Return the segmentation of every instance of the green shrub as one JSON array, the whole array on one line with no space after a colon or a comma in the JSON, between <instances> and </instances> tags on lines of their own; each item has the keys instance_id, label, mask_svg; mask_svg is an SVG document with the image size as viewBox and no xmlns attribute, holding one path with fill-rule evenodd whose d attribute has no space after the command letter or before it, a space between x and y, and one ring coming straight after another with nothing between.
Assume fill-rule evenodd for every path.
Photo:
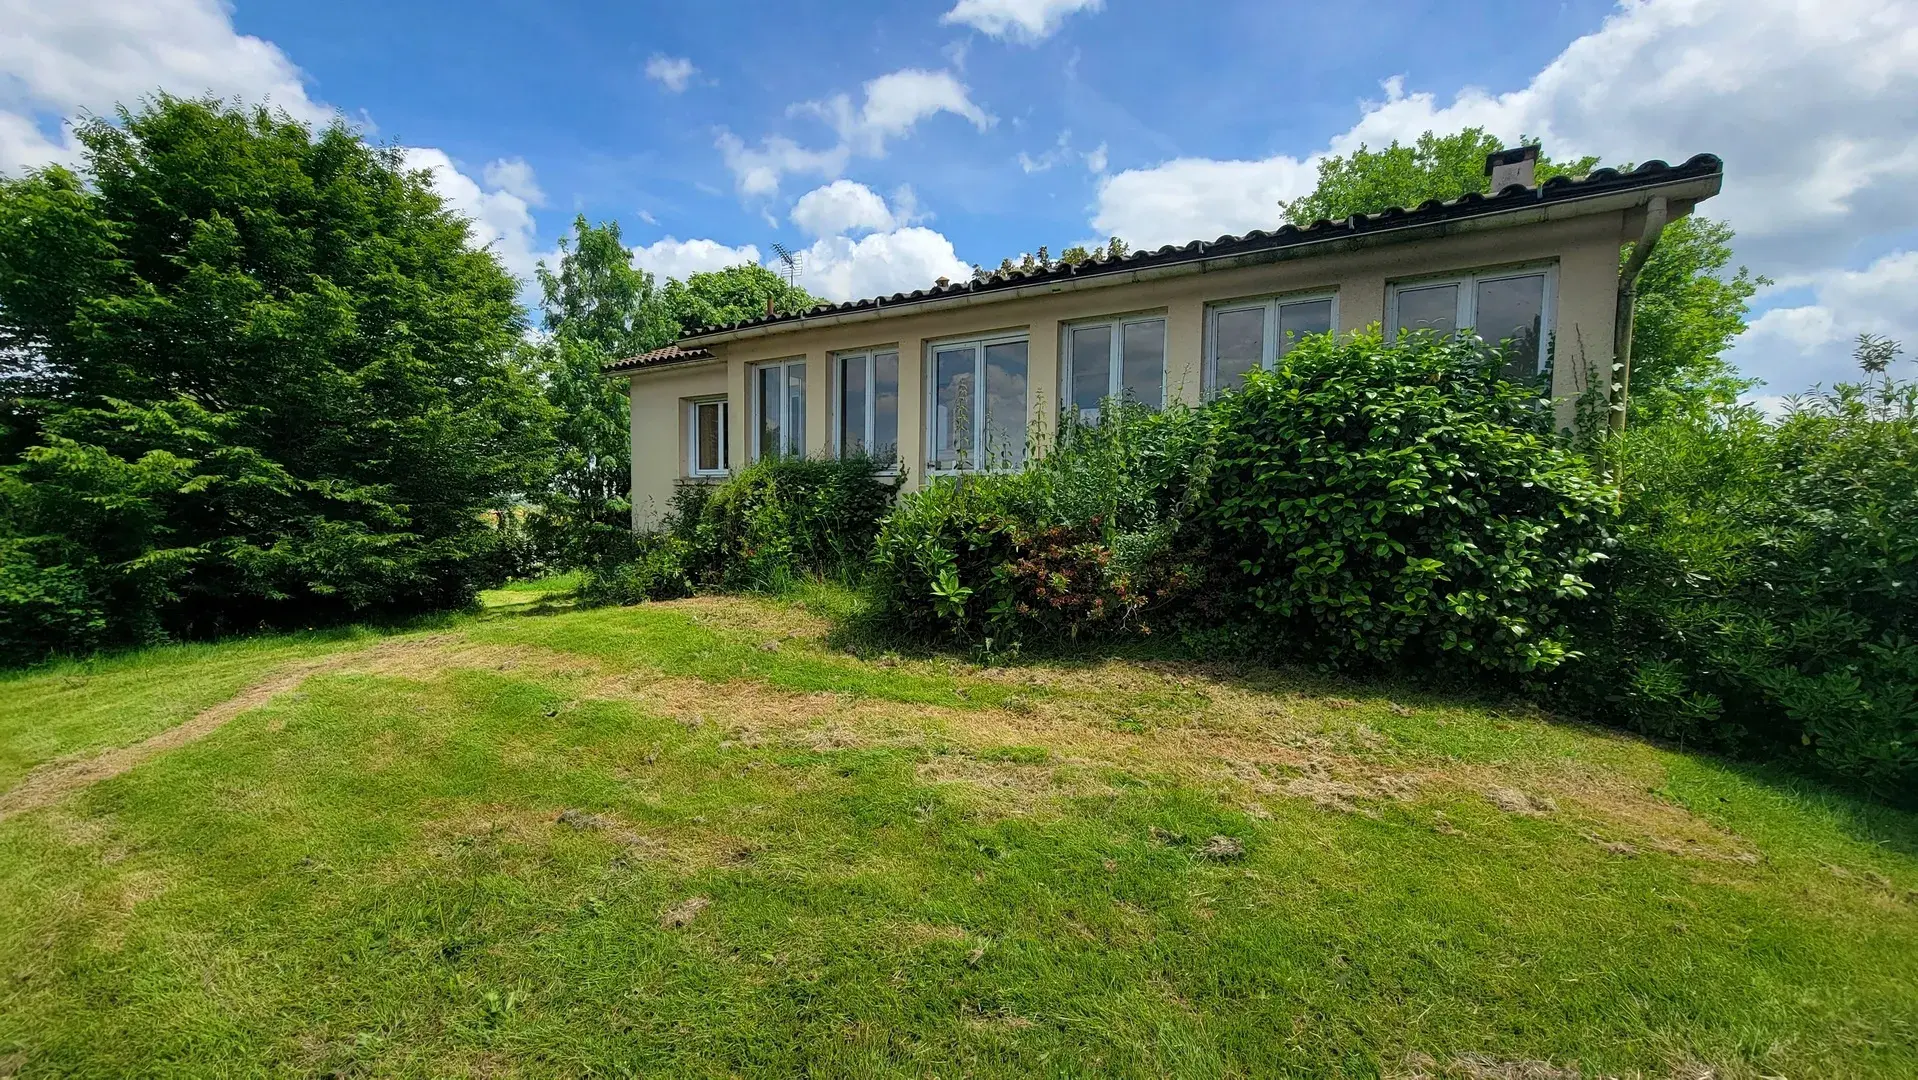
<instances>
[{"instance_id":1,"label":"green shrub","mask_svg":"<svg viewBox=\"0 0 1918 1080\"><path fill-rule=\"evenodd\" d=\"M675 599L691 595L694 585L687 569L689 544L670 534L628 532L618 548L609 544L598 547L599 561L587 568L577 592L580 602L591 605L627 605L648 601Z\"/></svg>"},{"instance_id":2,"label":"green shrub","mask_svg":"<svg viewBox=\"0 0 1918 1080\"><path fill-rule=\"evenodd\" d=\"M1774 753L1785 747L1809 750L1822 767L1889 791L1918 776L1918 449L1918 384L1884 376L1879 362L1876 380L1797 398L1775 423L1746 407L1726 407L1634 428L1614 447L1623 478L1621 546L1597 618L1585 637L1593 659L1572 674L1564 687L1579 707L1595 717L1666 737L1723 748Z\"/></svg>"},{"instance_id":3,"label":"green shrub","mask_svg":"<svg viewBox=\"0 0 1918 1080\"><path fill-rule=\"evenodd\" d=\"M1389 345L1373 333L1339 340L1326 335L1304 339L1270 372L1254 372L1241 392L1225 395L1212 407L1217 453L1197 525L1219 561L1212 585L1244 633L1292 654L1345 666L1462 660L1469 668L1521 672L1553 668L1571 656L1567 617L1590 596L1588 572L1607 546L1608 493L1585 460L1556 440L1536 391L1501 379L1498 358L1476 342L1420 336Z\"/></svg>"},{"instance_id":4,"label":"green shrub","mask_svg":"<svg viewBox=\"0 0 1918 1080\"><path fill-rule=\"evenodd\" d=\"M1176 406L1159 413L1113 400L1092 426L1062 418L1058 444L1017 473L938 478L907 497L885 522L875 549L873 582L880 616L900 630L931 638L990 644L1151 631L1193 585L1200 561L1174 543L1182 517L1203 480L1207 421L1203 413Z\"/></svg>"},{"instance_id":5,"label":"green shrub","mask_svg":"<svg viewBox=\"0 0 1918 1080\"><path fill-rule=\"evenodd\" d=\"M681 485L659 533L635 536L628 530L599 529L589 542L573 542L588 573L580 594L590 602L625 603L687 595L694 587L777 592L804 578L821 576L851 583L863 577L881 519L893 503L893 482L882 463L864 457L828 460L782 457L762 459L719 484L692 483Z\"/></svg>"}]
</instances>

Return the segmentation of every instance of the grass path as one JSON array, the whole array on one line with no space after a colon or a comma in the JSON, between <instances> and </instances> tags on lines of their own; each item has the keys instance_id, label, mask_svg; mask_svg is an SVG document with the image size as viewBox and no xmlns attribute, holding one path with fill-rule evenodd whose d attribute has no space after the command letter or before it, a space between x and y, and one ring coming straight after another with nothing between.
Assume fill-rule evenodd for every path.
<instances>
[{"instance_id":1,"label":"grass path","mask_svg":"<svg viewBox=\"0 0 1918 1080\"><path fill-rule=\"evenodd\" d=\"M851 655L829 647L826 622L800 603L713 598L619 610L557 611L524 590L490 597L489 613L402 635L314 635L165 650L0 678L0 1075L664 1076L779 1075L1907 1076L1918 1074L1918 820L1801 783L1507 708L1285 673L1118 660L981 669L952 660Z\"/></svg>"}]
</instances>

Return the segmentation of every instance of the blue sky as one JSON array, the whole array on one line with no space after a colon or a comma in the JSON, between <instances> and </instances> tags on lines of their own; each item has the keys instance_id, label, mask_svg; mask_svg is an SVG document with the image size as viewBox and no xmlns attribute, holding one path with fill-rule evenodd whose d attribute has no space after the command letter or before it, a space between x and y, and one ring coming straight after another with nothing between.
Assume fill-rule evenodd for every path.
<instances>
[{"instance_id":1,"label":"blue sky","mask_svg":"<svg viewBox=\"0 0 1918 1080\"><path fill-rule=\"evenodd\" d=\"M1274 225L1280 200L1308 191L1320 155L1479 123L1507 138L1542 136L1549 153L1630 161L1714 151L1727 159L1727 192L1705 209L1739 229L1738 257L1775 280L1734 358L1780 393L1848 374L1848 340L1862 329L1918 340L1918 5L1866 0L1645 0L1465 5L1045 0L677 5L589 0L337 0L324 4L286 0L0 0L0 171L72 157L61 119L158 89L269 99L310 120L342 114L380 140L402 145L515 271L527 275L576 215L619 221L640 265L668 275L770 256L773 241L808 251L807 287L835 299L925 285L940 273L1113 233L1148 246Z\"/></svg>"}]
</instances>

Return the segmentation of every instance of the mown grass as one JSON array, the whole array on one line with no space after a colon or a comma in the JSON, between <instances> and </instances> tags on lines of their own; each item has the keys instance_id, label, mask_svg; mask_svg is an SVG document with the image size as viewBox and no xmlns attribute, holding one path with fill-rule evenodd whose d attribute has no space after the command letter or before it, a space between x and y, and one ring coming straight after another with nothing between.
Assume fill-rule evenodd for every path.
<instances>
[{"instance_id":1,"label":"mown grass","mask_svg":"<svg viewBox=\"0 0 1918 1080\"><path fill-rule=\"evenodd\" d=\"M827 593L800 603L722 598L589 612L490 601L485 613L408 635L271 638L39 670L0 683L0 791L40 762L139 740L258 681L276 666L333 652L357 656L195 742L0 823L0 1074L41 1075L1444 1075L1529 1059L1600 1076L1918 1075L1918 823L1909 815L1783 778L1498 706L1276 672L1090 659L982 670L954 658L851 654L828 645Z\"/></svg>"}]
</instances>

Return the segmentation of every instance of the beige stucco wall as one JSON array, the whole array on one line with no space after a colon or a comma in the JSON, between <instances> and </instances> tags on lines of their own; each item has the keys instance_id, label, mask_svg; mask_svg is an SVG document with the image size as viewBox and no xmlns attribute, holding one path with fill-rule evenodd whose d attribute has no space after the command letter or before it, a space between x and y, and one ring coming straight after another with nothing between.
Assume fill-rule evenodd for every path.
<instances>
[{"instance_id":1,"label":"beige stucco wall","mask_svg":"<svg viewBox=\"0 0 1918 1080\"><path fill-rule=\"evenodd\" d=\"M736 403L743 395L743 386L729 392L726 382L727 365L719 360L635 374L632 379L630 422L632 457L633 520L635 528L651 528L669 508L675 486L690 473L687 407L690 400L724 395ZM742 461L735 450L734 462Z\"/></svg>"},{"instance_id":2,"label":"beige stucco wall","mask_svg":"<svg viewBox=\"0 0 1918 1080\"><path fill-rule=\"evenodd\" d=\"M1521 264L1556 264L1554 394L1562 399L1561 422L1570 422L1569 403L1610 363L1620 246L1627 238L1628 212L1617 211L1320 255L1292 257L1266 264L894 316L871 321L804 329L709 346L720 359L690 368L638 373L633 378L635 518L642 503L663 503L685 470L684 398L726 392L731 404L731 460L735 468L746 462L749 435L748 372L753 363L803 356L807 362L809 454L827 455L833 444L831 356L838 352L896 346L900 355L900 450L912 485L924 474L925 362L927 342L1004 331L1024 331L1029 337L1028 412L1042 425L1056 415L1061 397L1058 353L1063 323L1125 313L1163 310L1167 318L1167 398L1196 403L1201 398L1206 306L1216 301L1299 292L1336 292L1339 329L1350 333L1384 321L1387 285L1402 280Z\"/></svg>"}]
</instances>

